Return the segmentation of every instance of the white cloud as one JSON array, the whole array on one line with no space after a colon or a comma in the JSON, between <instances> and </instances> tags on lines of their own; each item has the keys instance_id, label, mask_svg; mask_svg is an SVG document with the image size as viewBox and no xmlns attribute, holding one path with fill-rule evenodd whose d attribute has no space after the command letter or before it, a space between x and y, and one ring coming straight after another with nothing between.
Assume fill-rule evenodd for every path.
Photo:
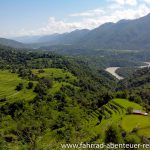
<instances>
[{"instance_id":1,"label":"white cloud","mask_svg":"<svg viewBox=\"0 0 150 150\"><path fill-rule=\"evenodd\" d=\"M44 27L39 29L39 32L44 33L46 34L47 32L54 33L58 32L59 33L70 31L79 27L79 23L77 22L72 23L61 21L63 20L57 20L53 17L50 17L48 21L48 24Z\"/></svg>"},{"instance_id":2,"label":"white cloud","mask_svg":"<svg viewBox=\"0 0 150 150\"><path fill-rule=\"evenodd\" d=\"M114 23L122 19L135 19L144 16L150 12L150 7L149 7L144 3L139 3L136 7L134 6L127 7L123 5L120 5L112 3L110 5L103 9L100 8L87 11L80 13L70 14L66 21L62 20L58 20L54 17L50 17L47 24L44 26L38 29L34 29L30 31L29 31L25 29L20 30L20 31L8 33L3 33L3 35L14 36L14 35L18 36L31 35L43 35L57 33L61 33L68 32L72 31L76 29L92 29L97 27L107 22L114 22ZM73 17L77 17L78 19L78 21L72 21L75 18ZM69 21L70 18L71 21Z\"/></svg>"},{"instance_id":3,"label":"white cloud","mask_svg":"<svg viewBox=\"0 0 150 150\"><path fill-rule=\"evenodd\" d=\"M78 16L83 17L91 17L100 15L104 13L105 11L101 9L93 9L95 10L90 10L85 12L77 13L75 13L68 16L73 17L80 17Z\"/></svg>"},{"instance_id":4,"label":"white cloud","mask_svg":"<svg viewBox=\"0 0 150 150\"><path fill-rule=\"evenodd\" d=\"M120 5L127 5L134 6L138 4L137 0L112 0L112 2L114 2Z\"/></svg>"},{"instance_id":5,"label":"white cloud","mask_svg":"<svg viewBox=\"0 0 150 150\"><path fill-rule=\"evenodd\" d=\"M150 8L145 5L146 4L142 4L137 7L133 9L134 8L122 8L115 10L117 9L111 8L113 9L108 8L104 11L103 9L103 13L98 13L100 14L92 18L92 14L91 16L82 18L80 21L69 22L61 21L62 20L57 20L53 17L49 18L49 22L48 22L47 26L44 27L39 29L38 32L40 34L41 34L60 33L72 31L76 29L83 29L85 28L92 29L103 24L107 22L114 22L114 23L122 19L135 19L144 16L150 12ZM89 12L94 12L94 9L93 11L89 10L91 11Z\"/></svg>"},{"instance_id":6,"label":"white cloud","mask_svg":"<svg viewBox=\"0 0 150 150\"><path fill-rule=\"evenodd\" d=\"M150 0L143 0L147 3L150 4Z\"/></svg>"}]
</instances>

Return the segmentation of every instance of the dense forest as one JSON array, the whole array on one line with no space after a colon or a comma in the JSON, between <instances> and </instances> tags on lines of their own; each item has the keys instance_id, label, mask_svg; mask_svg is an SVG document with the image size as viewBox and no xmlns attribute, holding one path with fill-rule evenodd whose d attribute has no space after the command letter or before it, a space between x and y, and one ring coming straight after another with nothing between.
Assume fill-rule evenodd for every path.
<instances>
[{"instance_id":1,"label":"dense forest","mask_svg":"<svg viewBox=\"0 0 150 150\"><path fill-rule=\"evenodd\" d=\"M124 80L119 82L111 75L102 69L103 67L98 69L79 57L67 56L62 56L53 52L28 50L26 49L22 50L0 45L0 50L0 149L21 149L42 150L61 149L61 143L78 143L82 142L87 143L99 143L103 142L108 143L145 143L149 142L149 136L145 133L149 132L149 127L146 126L149 122L149 118L141 117L146 123L137 129L136 125L131 126L131 131L126 128L126 118L135 117L134 120L137 120L136 116L129 115L131 109L140 109L148 113L150 111L149 98L150 100L149 87L150 82L149 77L150 69L146 68L138 71L134 73L133 77Z\"/></svg>"},{"instance_id":2,"label":"dense forest","mask_svg":"<svg viewBox=\"0 0 150 150\"><path fill-rule=\"evenodd\" d=\"M142 69L139 69L131 74L131 75L122 81L120 81L118 89L124 90L128 90L131 93L139 95L140 96L136 99L137 101L138 102L143 102L143 101L148 105L146 106L150 109L149 107L150 103L149 98L150 100L150 91L149 93L150 87L150 68L148 67L146 67Z\"/></svg>"}]
</instances>

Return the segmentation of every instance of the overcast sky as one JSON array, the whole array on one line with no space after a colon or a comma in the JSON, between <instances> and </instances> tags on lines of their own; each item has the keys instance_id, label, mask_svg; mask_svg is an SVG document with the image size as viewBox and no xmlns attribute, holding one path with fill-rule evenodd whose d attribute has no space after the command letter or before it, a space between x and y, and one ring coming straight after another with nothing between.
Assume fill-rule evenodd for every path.
<instances>
[{"instance_id":1,"label":"overcast sky","mask_svg":"<svg viewBox=\"0 0 150 150\"><path fill-rule=\"evenodd\" d=\"M0 37L8 37L32 35L43 35L56 33L60 33L72 31L76 29L82 29L86 28L88 29L92 29L99 26L104 23L109 22L116 22L122 19L133 19L141 17L149 13L150 11L150 0L0 0Z\"/></svg>"}]
</instances>

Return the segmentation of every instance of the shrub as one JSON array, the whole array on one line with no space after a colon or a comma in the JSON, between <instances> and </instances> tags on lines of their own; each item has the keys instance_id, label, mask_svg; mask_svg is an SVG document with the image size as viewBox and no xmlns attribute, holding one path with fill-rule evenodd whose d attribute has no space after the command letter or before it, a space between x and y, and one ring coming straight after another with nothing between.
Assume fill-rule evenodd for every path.
<instances>
[{"instance_id":1,"label":"shrub","mask_svg":"<svg viewBox=\"0 0 150 150\"><path fill-rule=\"evenodd\" d=\"M115 144L119 143L123 143L122 134L121 136L120 128L117 126L111 125L113 126L110 126L106 132L105 142L108 143L115 143Z\"/></svg>"},{"instance_id":2,"label":"shrub","mask_svg":"<svg viewBox=\"0 0 150 150\"><path fill-rule=\"evenodd\" d=\"M142 141L141 140L136 134L128 134L125 139L125 142L129 144L138 144Z\"/></svg>"},{"instance_id":3,"label":"shrub","mask_svg":"<svg viewBox=\"0 0 150 150\"><path fill-rule=\"evenodd\" d=\"M34 84L32 83L34 82L29 82L27 87L28 89L32 89Z\"/></svg>"},{"instance_id":4,"label":"shrub","mask_svg":"<svg viewBox=\"0 0 150 150\"><path fill-rule=\"evenodd\" d=\"M40 79L40 83L43 84L48 88L52 88L52 86L53 84L51 79L47 77L44 77Z\"/></svg>"},{"instance_id":5,"label":"shrub","mask_svg":"<svg viewBox=\"0 0 150 150\"><path fill-rule=\"evenodd\" d=\"M38 70L38 73L42 73L46 72L42 69Z\"/></svg>"},{"instance_id":6,"label":"shrub","mask_svg":"<svg viewBox=\"0 0 150 150\"><path fill-rule=\"evenodd\" d=\"M20 83L16 86L16 90L19 91L23 89L23 85L24 84Z\"/></svg>"},{"instance_id":7,"label":"shrub","mask_svg":"<svg viewBox=\"0 0 150 150\"><path fill-rule=\"evenodd\" d=\"M130 114L134 113L133 112L133 108L132 107L128 107L127 109L127 113Z\"/></svg>"},{"instance_id":8,"label":"shrub","mask_svg":"<svg viewBox=\"0 0 150 150\"><path fill-rule=\"evenodd\" d=\"M38 93L40 95L46 95L46 86L43 84L39 83L39 85L38 83L34 89L34 92Z\"/></svg>"}]
</instances>

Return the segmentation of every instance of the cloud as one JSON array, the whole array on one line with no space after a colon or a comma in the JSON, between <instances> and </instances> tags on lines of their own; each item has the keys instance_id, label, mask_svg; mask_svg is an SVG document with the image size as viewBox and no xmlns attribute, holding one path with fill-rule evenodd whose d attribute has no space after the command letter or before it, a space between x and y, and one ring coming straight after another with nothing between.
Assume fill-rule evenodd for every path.
<instances>
[{"instance_id":1,"label":"cloud","mask_svg":"<svg viewBox=\"0 0 150 150\"><path fill-rule=\"evenodd\" d=\"M95 10L91 10L84 12L71 14L68 16L73 17L92 17L97 16L103 14L104 14L105 11L101 9L93 9Z\"/></svg>"},{"instance_id":2,"label":"cloud","mask_svg":"<svg viewBox=\"0 0 150 150\"><path fill-rule=\"evenodd\" d=\"M36 35L46 35L56 33L60 33L69 32L78 29L92 29L97 27L107 22L112 22L116 23L118 21L122 19L136 19L140 17L144 16L150 12L150 7L144 3L138 3L138 5L137 6L133 6L127 7L124 5L118 5L118 3L111 3L111 4L104 8L99 8L79 13L70 14L65 21L63 20L58 20L57 18L53 17L49 17L48 21L45 26L41 27L42 28L34 29L29 31L25 29L20 30L20 31L8 33L4 33L4 35L13 36ZM74 20L75 17L77 17L78 21ZM119 0L114 0L117 1L119 2Z\"/></svg>"},{"instance_id":3,"label":"cloud","mask_svg":"<svg viewBox=\"0 0 150 150\"><path fill-rule=\"evenodd\" d=\"M150 8L144 4L142 4L137 7L133 9L134 8L131 8L121 7L117 9L113 8L110 9L109 6L107 9L100 11L96 11L99 12L103 12L98 14L93 17L92 15L88 15L88 17L84 17L83 13L79 15L79 13L77 14L83 18L81 20L72 22L66 22L61 20L57 20L53 17L50 17L48 22L47 26L44 27L39 29L39 33L42 34L56 33L60 33L72 31L76 29L85 29L83 28L91 29L95 28L107 22L114 22L114 23L122 19L134 19L139 18L146 15L150 12ZM95 10L102 10L100 9L94 9L93 11L91 10L88 12L96 12ZM78 16L76 15L72 15L74 16Z\"/></svg>"},{"instance_id":4,"label":"cloud","mask_svg":"<svg viewBox=\"0 0 150 150\"><path fill-rule=\"evenodd\" d=\"M143 0L147 3L150 4L150 0Z\"/></svg>"},{"instance_id":5,"label":"cloud","mask_svg":"<svg viewBox=\"0 0 150 150\"><path fill-rule=\"evenodd\" d=\"M134 6L138 4L137 0L112 0L112 2L114 2L120 5L127 5Z\"/></svg>"},{"instance_id":6,"label":"cloud","mask_svg":"<svg viewBox=\"0 0 150 150\"><path fill-rule=\"evenodd\" d=\"M70 31L74 29L77 29L79 26L79 24L80 23L76 22L71 23L60 20L56 20L55 17L50 17L48 21L48 24L46 26L39 29L39 32L46 34L47 32L54 33L58 32L59 33Z\"/></svg>"}]
</instances>

